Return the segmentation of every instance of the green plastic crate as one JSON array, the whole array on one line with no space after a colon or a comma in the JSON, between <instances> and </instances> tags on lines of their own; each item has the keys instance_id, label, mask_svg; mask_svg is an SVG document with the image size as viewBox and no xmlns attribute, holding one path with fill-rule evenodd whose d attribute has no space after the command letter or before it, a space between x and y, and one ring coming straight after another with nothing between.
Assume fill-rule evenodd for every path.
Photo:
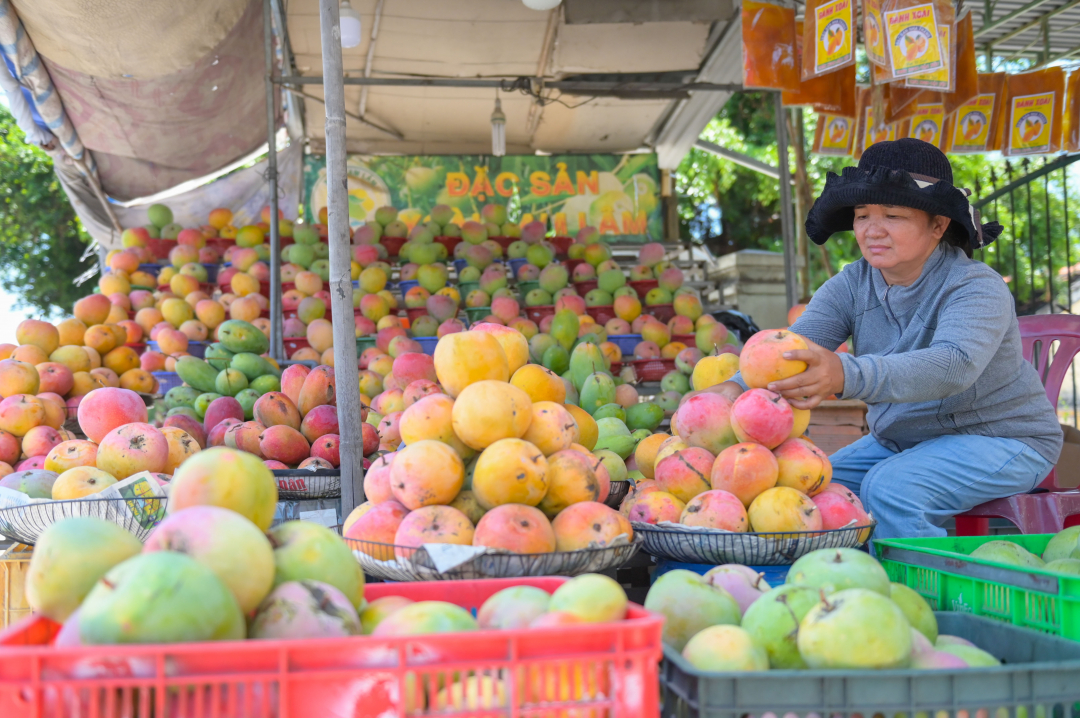
<instances>
[{"instance_id":1,"label":"green plastic crate","mask_svg":"<svg viewBox=\"0 0 1080 718\"><path fill-rule=\"evenodd\" d=\"M1066 576L1038 569L1022 569L1005 564L969 557L970 553L983 544L995 540L1011 541L1040 556L1053 534L1032 535L893 539L874 540L875 551L891 580L909 586L925 598L935 610L963 612L998 620L1080 642L1080 577Z\"/></svg>"},{"instance_id":2,"label":"green plastic crate","mask_svg":"<svg viewBox=\"0 0 1080 718\"><path fill-rule=\"evenodd\" d=\"M479 282L461 282L458 286L459 292L462 299L465 299L471 291L478 290L480 287Z\"/></svg>"},{"instance_id":3,"label":"green plastic crate","mask_svg":"<svg viewBox=\"0 0 1080 718\"><path fill-rule=\"evenodd\" d=\"M366 349L376 346L376 335L366 335L361 337L356 338L356 347L358 356Z\"/></svg>"},{"instance_id":4,"label":"green plastic crate","mask_svg":"<svg viewBox=\"0 0 1080 718\"><path fill-rule=\"evenodd\" d=\"M465 310L470 325L479 322L491 314L491 308L489 307L467 307Z\"/></svg>"},{"instance_id":5,"label":"green plastic crate","mask_svg":"<svg viewBox=\"0 0 1080 718\"><path fill-rule=\"evenodd\" d=\"M518 290L522 301L528 293L534 289L540 288L539 281L519 281L517 284Z\"/></svg>"}]
</instances>

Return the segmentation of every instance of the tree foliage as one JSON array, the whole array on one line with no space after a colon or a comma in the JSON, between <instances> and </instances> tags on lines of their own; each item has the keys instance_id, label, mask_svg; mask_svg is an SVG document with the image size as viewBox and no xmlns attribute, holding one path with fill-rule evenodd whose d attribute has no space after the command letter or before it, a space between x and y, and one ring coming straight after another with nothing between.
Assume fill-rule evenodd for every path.
<instances>
[{"instance_id":1,"label":"tree foliage","mask_svg":"<svg viewBox=\"0 0 1080 718\"><path fill-rule=\"evenodd\" d=\"M18 297L18 307L35 308L47 317L70 312L75 301L93 290L92 282L76 287L72 280L93 266L96 258L92 256L85 261L79 260L90 242L53 171L51 158L42 150L25 142L24 135L6 108L0 108L0 280L10 293Z\"/></svg>"}]
</instances>

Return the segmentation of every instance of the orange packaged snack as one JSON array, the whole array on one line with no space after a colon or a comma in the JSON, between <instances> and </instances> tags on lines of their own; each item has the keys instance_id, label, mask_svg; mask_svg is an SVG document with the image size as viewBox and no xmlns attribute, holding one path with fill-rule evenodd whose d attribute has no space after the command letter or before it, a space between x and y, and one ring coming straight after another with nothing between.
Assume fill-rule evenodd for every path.
<instances>
[{"instance_id":1,"label":"orange packaged snack","mask_svg":"<svg viewBox=\"0 0 1080 718\"><path fill-rule=\"evenodd\" d=\"M859 87L858 106L859 114L854 145L853 157L859 159L866 148L877 142L889 140L894 140L899 136L897 130L903 128L897 124L886 124L881 122L875 117L872 99L872 87Z\"/></svg>"},{"instance_id":2,"label":"orange packaged snack","mask_svg":"<svg viewBox=\"0 0 1080 718\"><path fill-rule=\"evenodd\" d=\"M1066 91L1065 106L1063 114L1063 133L1064 149L1068 152L1075 152L1080 149L1080 72L1074 71L1068 75L1066 83Z\"/></svg>"},{"instance_id":3,"label":"orange packaged snack","mask_svg":"<svg viewBox=\"0 0 1080 718\"><path fill-rule=\"evenodd\" d=\"M870 63L887 69L887 63L885 39L882 25L881 6L881 0L863 0L862 6L864 43L864 50Z\"/></svg>"},{"instance_id":4,"label":"orange packaged snack","mask_svg":"<svg viewBox=\"0 0 1080 718\"><path fill-rule=\"evenodd\" d=\"M824 113L818 113L817 118L817 124L813 144L811 150L814 154L836 156L851 156L856 121L852 118Z\"/></svg>"},{"instance_id":5,"label":"orange packaged snack","mask_svg":"<svg viewBox=\"0 0 1080 718\"><path fill-rule=\"evenodd\" d=\"M855 63L855 46L854 27L855 17L853 0L808 0L805 6L802 63L802 80L806 80L836 71Z\"/></svg>"},{"instance_id":6,"label":"orange packaged snack","mask_svg":"<svg viewBox=\"0 0 1080 718\"><path fill-rule=\"evenodd\" d=\"M1062 67L1050 67L1032 72L1006 76L1006 104L1004 116L1008 118L1003 133L1002 153L1008 156L1047 154L1058 152L1062 146L1062 115L1065 91L1065 77Z\"/></svg>"},{"instance_id":7,"label":"orange packaged snack","mask_svg":"<svg viewBox=\"0 0 1080 718\"><path fill-rule=\"evenodd\" d=\"M794 9L754 0L744 0L741 11L743 54L743 86L747 88L798 91L801 73L796 65L796 30Z\"/></svg>"},{"instance_id":8,"label":"orange packaged snack","mask_svg":"<svg viewBox=\"0 0 1080 718\"><path fill-rule=\"evenodd\" d=\"M910 126L904 136L919 139L940 148L942 140L942 132L945 119L944 106L940 103L932 104L919 104L914 114L910 120Z\"/></svg>"},{"instance_id":9,"label":"orange packaged snack","mask_svg":"<svg viewBox=\"0 0 1080 718\"><path fill-rule=\"evenodd\" d=\"M942 100L945 107L946 115L950 115L980 92L974 39L972 14L969 12L956 23L955 43L956 47L955 55L956 59L953 72L954 80L954 88L951 92L944 94Z\"/></svg>"},{"instance_id":10,"label":"orange packaged snack","mask_svg":"<svg viewBox=\"0 0 1080 718\"><path fill-rule=\"evenodd\" d=\"M935 90L942 92L951 92L954 88L955 56L956 47L953 38L953 24L940 24L937 29L943 64L940 68L931 72L905 77L903 83L906 88L923 88Z\"/></svg>"},{"instance_id":11,"label":"orange packaged snack","mask_svg":"<svg viewBox=\"0 0 1080 718\"><path fill-rule=\"evenodd\" d=\"M954 23L954 12L951 4L945 0L883 0L882 14L890 79L897 80L937 71L947 66L950 43L942 41L941 27Z\"/></svg>"},{"instance_id":12,"label":"orange packaged snack","mask_svg":"<svg viewBox=\"0 0 1080 718\"><path fill-rule=\"evenodd\" d=\"M852 118L856 118L856 66L852 64L833 73L801 81L797 92L782 92L782 101L785 106L800 106L809 107L816 112ZM796 63L801 67L801 59L803 36L803 21L796 21Z\"/></svg>"},{"instance_id":13,"label":"orange packaged snack","mask_svg":"<svg viewBox=\"0 0 1080 718\"><path fill-rule=\"evenodd\" d=\"M1005 73L977 74L977 93L948 116L945 124L943 150L950 153L961 154L982 153L1001 148L995 142L999 139L998 120L1002 103L1001 97L1005 80Z\"/></svg>"}]
</instances>

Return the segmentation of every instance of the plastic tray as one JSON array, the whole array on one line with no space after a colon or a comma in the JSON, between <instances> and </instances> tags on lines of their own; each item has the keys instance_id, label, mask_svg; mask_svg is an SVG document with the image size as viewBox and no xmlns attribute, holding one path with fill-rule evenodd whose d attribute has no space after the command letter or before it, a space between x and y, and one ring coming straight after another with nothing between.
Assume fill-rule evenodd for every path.
<instances>
[{"instance_id":1,"label":"plastic tray","mask_svg":"<svg viewBox=\"0 0 1080 718\"><path fill-rule=\"evenodd\" d=\"M412 338L421 345L424 354L433 356L440 337L414 337Z\"/></svg>"},{"instance_id":2,"label":"plastic tray","mask_svg":"<svg viewBox=\"0 0 1080 718\"><path fill-rule=\"evenodd\" d=\"M652 315L657 320L665 324L672 319L676 315L672 304L664 304L660 305L644 306L643 313Z\"/></svg>"},{"instance_id":3,"label":"plastic tray","mask_svg":"<svg viewBox=\"0 0 1080 718\"><path fill-rule=\"evenodd\" d=\"M299 501L332 498L341 498L340 469L311 471L306 469L291 469L287 470L272 470L277 482L279 500L290 500Z\"/></svg>"},{"instance_id":4,"label":"plastic tray","mask_svg":"<svg viewBox=\"0 0 1080 718\"><path fill-rule=\"evenodd\" d=\"M270 281L260 281L260 294L269 299L270 297ZM281 285L282 289L282 293L295 289L295 282L283 282Z\"/></svg>"},{"instance_id":5,"label":"plastic tray","mask_svg":"<svg viewBox=\"0 0 1080 718\"><path fill-rule=\"evenodd\" d=\"M633 367L639 381L646 382L658 382L669 372L676 370L675 359L668 359L658 358L656 359L647 359L633 360L629 362Z\"/></svg>"},{"instance_id":6,"label":"plastic tray","mask_svg":"<svg viewBox=\"0 0 1080 718\"><path fill-rule=\"evenodd\" d=\"M403 298L407 291L420 285L418 280L399 280L398 287Z\"/></svg>"},{"instance_id":7,"label":"plastic tray","mask_svg":"<svg viewBox=\"0 0 1080 718\"><path fill-rule=\"evenodd\" d=\"M555 305L542 305L540 306L527 306L523 308L524 313L527 318L539 325L542 320L548 316L554 316L555 312Z\"/></svg>"},{"instance_id":8,"label":"plastic tray","mask_svg":"<svg viewBox=\"0 0 1080 718\"><path fill-rule=\"evenodd\" d=\"M608 335L608 341L618 345L624 357L631 357L637 344L643 340L641 334L624 334L622 335Z\"/></svg>"},{"instance_id":9,"label":"plastic tray","mask_svg":"<svg viewBox=\"0 0 1080 718\"><path fill-rule=\"evenodd\" d=\"M171 389L184 385L177 372L170 372L161 371L151 373L157 380L159 384L158 393L163 395Z\"/></svg>"},{"instance_id":10,"label":"plastic tray","mask_svg":"<svg viewBox=\"0 0 1080 718\"><path fill-rule=\"evenodd\" d=\"M631 559L642 546L638 540L614 546L541 554L485 553L464 561L449 569L440 571L427 549L393 545L345 538L366 575L392 581L444 581L555 575L572 576L618 568Z\"/></svg>"},{"instance_id":11,"label":"plastic tray","mask_svg":"<svg viewBox=\"0 0 1080 718\"><path fill-rule=\"evenodd\" d=\"M389 257L398 257L401 248L409 239L405 237L390 237L382 236L379 241L386 249Z\"/></svg>"},{"instance_id":12,"label":"plastic tray","mask_svg":"<svg viewBox=\"0 0 1080 718\"><path fill-rule=\"evenodd\" d=\"M524 281L518 281L517 286L520 297L522 301L530 291L540 288L539 281L535 280L526 280Z\"/></svg>"},{"instance_id":13,"label":"plastic tray","mask_svg":"<svg viewBox=\"0 0 1080 718\"><path fill-rule=\"evenodd\" d=\"M554 236L547 239L555 247L557 255L562 256L566 255L570 246L574 241L573 237L565 236Z\"/></svg>"},{"instance_id":14,"label":"plastic tray","mask_svg":"<svg viewBox=\"0 0 1080 718\"><path fill-rule=\"evenodd\" d=\"M470 325L481 321L492 313L489 305L488 307L466 307L465 312Z\"/></svg>"},{"instance_id":15,"label":"plastic tray","mask_svg":"<svg viewBox=\"0 0 1080 718\"><path fill-rule=\"evenodd\" d=\"M174 240L155 238L148 238L145 245L156 259L164 260L168 259L169 253L172 249L178 245L177 240L173 239Z\"/></svg>"},{"instance_id":16,"label":"plastic tray","mask_svg":"<svg viewBox=\"0 0 1080 718\"><path fill-rule=\"evenodd\" d=\"M32 502L27 505L0 509L0 534L26 545L34 545L41 533L55 522L72 517L96 517L115 523L143 541L163 515L167 504L167 498L145 499L81 499Z\"/></svg>"},{"instance_id":17,"label":"plastic tray","mask_svg":"<svg viewBox=\"0 0 1080 718\"><path fill-rule=\"evenodd\" d=\"M147 349L147 344L144 342L137 342L135 343L125 343L125 346L135 351L137 355L141 356Z\"/></svg>"},{"instance_id":18,"label":"plastic tray","mask_svg":"<svg viewBox=\"0 0 1080 718\"><path fill-rule=\"evenodd\" d=\"M283 344L286 354L291 358L292 354L302 348L307 348L311 346L306 337L293 337L289 338L283 338Z\"/></svg>"},{"instance_id":19,"label":"plastic tray","mask_svg":"<svg viewBox=\"0 0 1080 718\"><path fill-rule=\"evenodd\" d=\"M737 533L714 530L705 530L669 525L665 526L633 522L634 534L643 540L643 551L651 556L689 563L713 564L739 563L746 565L789 565L802 556L814 550L834 548L852 548L864 545L870 538L875 525L809 532Z\"/></svg>"},{"instance_id":20,"label":"plastic tray","mask_svg":"<svg viewBox=\"0 0 1080 718\"><path fill-rule=\"evenodd\" d=\"M696 334L674 334L670 336L672 342L678 342L682 343L688 347L696 347Z\"/></svg>"},{"instance_id":21,"label":"plastic tray","mask_svg":"<svg viewBox=\"0 0 1080 718\"><path fill-rule=\"evenodd\" d=\"M24 620L0 636L0 716L27 718L128 715L132 718L276 718L406 716L589 716L656 718L659 710L658 664L660 659L662 618L632 603L623 621L515 631L485 631L388 638L362 637L282 641L277 640L59 648L49 646L60 626L39 616ZM364 591L368 602L384 596L403 596L416 601L447 600L475 612L492 594L511 586L532 585L553 593L565 579L552 577L512 580L368 585ZM481 711L463 705L441 706L435 700L440 687L465 674L496 676L516 705Z\"/></svg>"},{"instance_id":22,"label":"plastic tray","mask_svg":"<svg viewBox=\"0 0 1080 718\"><path fill-rule=\"evenodd\" d=\"M463 241L461 237L441 236L435 236L434 241L446 247L448 257L452 257L456 246Z\"/></svg>"},{"instance_id":23,"label":"plastic tray","mask_svg":"<svg viewBox=\"0 0 1080 718\"><path fill-rule=\"evenodd\" d=\"M617 318L612 305L605 305L603 306L594 306L586 308L586 312L601 326L605 325L611 319Z\"/></svg>"},{"instance_id":24,"label":"plastic tray","mask_svg":"<svg viewBox=\"0 0 1080 718\"><path fill-rule=\"evenodd\" d=\"M1023 569L996 562L973 558L968 555L983 543L994 540L1010 540L1037 554L1042 553L1053 534L1002 536L986 536L875 540L874 545L877 556L893 581L905 584L918 592L937 610L965 612L1080 641L1080 576L1066 576L1038 569Z\"/></svg>"},{"instance_id":25,"label":"plastic tray","mask_svg":"<svg viewBox=\"0 0 1080 718\"><path fill-rule=\"evenodd\" d=\"M580 296L584 297L588 292L598 288L598 279L589 279L591 280L576 281L571 283L572 285Z\"/></svg>"},{"instance_id":26,"label":"plastic tray","mask_svg":"<svg viewBox=\"0 0 1080 718\"><path fill-rule=\"evenodd\" d=\"M210 342L198 341L190 340L188 346L188 353L192 356L199 358L204 358L206 349ZM151 350L161 352L158 342L152 340L147 342L147 347Z\"/></svg>"},{"instance_id":27,"label":"plastic tray","mask_svg":"<svg viewBox=\"0 0 1080 718\"><path fill-rule=\"evenodd\" d=\"M940 670L867 670L863 671L785 670L732 673L707 673L694 668L670 647L665 647L661 679L664 697L663 715L709 718L739 718L746 715L843 716L965 716L994 718L1003 707L1011 717L1014 708L1025 706L1029 717L1045 715L1034 706L1044 706L1046 718L1063 715L1053 707L1064 707L1064 716L1075 715L1071 704L1080 699L1080 644L966 614L936 613L940 633L964 637L1007 663L1001 667Z\"/></svg>"},{"instance_id":28,"label":"plastic tray","mask_svg":"<svg viewBox=\"0 0 1080 718\"><path fill-rule=\"evenodd\" d=\"M406 315L410 323L414 322L419 318L428 315L428 313L425 305L421 307L411 308L405 308Z\"/></svg>"},{"instance_id":29,"label":"plastic tray","mask_svg":"<svg viewBox=\"0 0 1080 718\"><path fill-rule=\"evenodd\" d=\"M376 335L366 335L356 338L356 348L358 356L366 349L376 346Z\"/></svg>"}]
</instances>

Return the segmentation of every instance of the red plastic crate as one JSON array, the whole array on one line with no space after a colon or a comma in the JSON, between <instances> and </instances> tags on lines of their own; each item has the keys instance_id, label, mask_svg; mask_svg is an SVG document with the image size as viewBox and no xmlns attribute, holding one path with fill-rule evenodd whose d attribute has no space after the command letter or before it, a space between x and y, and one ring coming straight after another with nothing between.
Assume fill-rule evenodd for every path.
<instances>
[{"instance_id":1,"label":"red plastic crate","mask_svg":"<svg viewBox=\"0 0 1080 718\"><path fill-rule=\"evenodd\" d=\"M134 350L136 354L141 356L147 349L147 344L144 342L140 342L136 343L127 343L124 345Z\"/></svg>"},{"instance_id":2,"label":"red plastic crate","mask_svg":"<svg viewBox=\"0 0 1080 718\"><path fill-rule=\"evenodd\" d=\"M500 236L493 236L488 238L499 244L505 252L513 242L520 240L516 237Z\"/></svg>"},{"instance_id":3,"label":"red plastic crate","mask_svg":"<svg viewBox=\"0 0 1080 718\"><path fill-rule=\"evenodd\" d=\"M598 288L598 279L592 279L590 280L578 281L572 282L572 284L579 295L583 297L590 291Z\"/></svg>"},{"instance_id":4,"label":"red plastic crate","mask_svg":"<svg viewBox=\"0 0 1080 718\"><path fill-rule=\"evenodd\" d=\"M602 326L606 324L609 320L618 317L615 313L612 305L607 305L603 306L586 307L586 312L595 319L596 323Z\"/></svg>"},{"instance_id":5,"label":"red plastic crate","mask_svg":"<svg viewBox=\"0 0 1080 718\"><path fill-rule=\"evenodd\" d=\"M426 307L419 307L415 308L405 308L406 315L410 323L416 321L419 317L426 316L428 313Z\"/></svg>"},{"instance_id":6,"label":"red plastic crate","mask_svg":"<svg viewBox=\"0 0 1080 718\"><path fill-rule=\"evenodd\" d=\"M570 258L563 260L563 264L566 266L568 274L572 276L575 267L586 262L582 259L568 259Z\"/></svg>"},{"instance_id":7,"label":"red plastic crate","mask_svg":"<svg viewBox=\"0 0 1080 718\"><path fill-rule=\"evenodd\" d=\"M260 281L260 294L265 297L270 298L270 281ZM282 282L282 293L295 289L295 282Z\"/></svg>"},{"instance_id":8,"label":"red plastic crate","mask_svg":"<svg viewBox=\"0 0 1080 718\"><path fill-rule=\"evenodd\" d=\"M0 634L0 716L24 718L128 717L135 718L275 718L410 716L593 716L597 718L653 718L658 716L662 618L631 603L625 621L512 631L485 631L390 638L361 637L286 641L268 640L159 645L126 645L59 648L50 647L60 625L32 615ZM544 578L368 585L366 599L397 595L412 599L449 601L471 610L477 608L492 594L509 586L530 585L552 592L567 579L549 576ZM465 674L491 676L505 691L505 704L482 710L437 703L438 688Z\"/></svg>"},{"instance_id":9,"label":"red plastic crate","mask_svg":"<svg viewBox=\"0 0 1080 718\"><path fill-rule=\"evenodd\" d=\"M628 283L637 293L641 301L644 302L646 295L650 290L658 287L658 280L654 279L649 279L647 280L631 280Z\"/></svg>"},{"instance_id":10,"label":"red plastic crate","mask_svg":"<svg viewBox=\"0 0 1080 718\"><path fill-rule=\"evenodd\" d=\"M562 256L566 255L570 246L574 241L573 237L563 236L554 236L548 240L556 249L557 254Z\"/></svg>"},{"instance_id":11,"label":"red plastic crate","mask_svg":"<svg viewBox=\"0 0 1080 718\"><path fill-rule=\"evenodd\" d=\"M389 257L398 257L401 248L409 239L405 237L388 237L384 236L379 241L386 249Z\"/></svg>"},{"instance_id":12,"label":"red plastic crate","mask_svg":"<svg viewBox=\"0 0 1080 718\"><path fill-rule=\"evenodd\" d=\"M177 240L148 238L146 244L147 247L155 259L168 259L170 250L178 245Z\"/></svg>"},{"instance_id":13,"label":"red plastic crate","mask_svg":"<svg viewBox=\"0 0 1080 718\"><path fill-rule=\"evenodd\" d=\"M676 369L674 358L670 359L648 359L634 360L630 362L634 369L638 379L645 382L657 382L661 380L664 375Z\"/></svg>"},{"instance_id":14,"label":"red plastic crate","mask_svg":"<svg viewBox=\"0 0 1080 718\"><path fill-rule=\"evenodd\" d=\"M539 325L543 318L547 316L554 316L555 312L555 305L529 306L523 308L526 318L534 322Z\"/></svg>"},{"instance_id":15,"label":"red plastic crate","mask_svg":"<svg viewBox=\"0 0 1080 718\"><path fill-rule=\"evenodd\" d=\"M675 342L675 341L683 343L688 347L696 347L696 334L673 334L671 337L671 341Z\"/></svg>"},{"instance_id":16,"label":"red plastic crate","mask_svg":"<svg viewBox=\"0 0 1080 718\"><path fill-rule=\"evenodd\" d=\"M302 348L309 347L311 346L306 337L297 337L293 338L283 338L283 345L287 356L291 358L292 354Z\"/></svg>"},{"instance_id":17,"label":"red plastic crate","mask_svg":"<svg viewBox=\"0 0 1080 718\"><path fill-rule=\"evenodd\" d=\"M435 236L434 241L446 247L448 254L448 258L452 259L454 255L454 251L457 245L463 241L461 237L439 236Z\"/></svg>"},{"instance_id":18,"label":"red plastic crate","mask_svg":"<svg viewBox=\"0 0 1080 718\"><path fill-rule=\"evenodd\" d=\"M215 249L219 254L222 259L227 251L236 244L235 239L222 238L218 237L216 238L211 238L206 240L206 246Z\"/></svg>"},{"instance_id":19,"label":"red plastic crate","mask_svg":"<svg viewBox=\"0 0 1080 718\"><path fill-rule=\"evenodd\" d=\"M661 305L643 306L643 313L652 315L659 321L665 324L676 315L672 304L665 304Z\"/></svg>"}]
</instances>

